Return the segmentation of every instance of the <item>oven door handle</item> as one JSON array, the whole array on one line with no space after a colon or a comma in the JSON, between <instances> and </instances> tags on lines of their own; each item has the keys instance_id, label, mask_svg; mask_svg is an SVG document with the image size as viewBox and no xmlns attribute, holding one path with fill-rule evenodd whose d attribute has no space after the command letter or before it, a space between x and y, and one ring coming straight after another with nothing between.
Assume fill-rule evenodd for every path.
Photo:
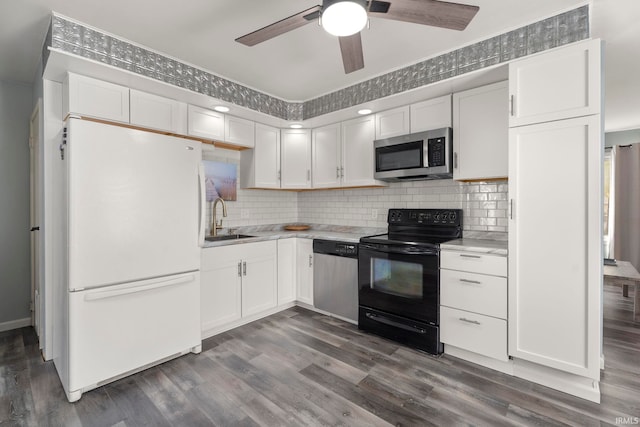
<instances>
[{"instance_id":1,"label":"oven door handle","mask_svg":"<svg viewBox=\"0 0 640 427\"><path fill-rule=\"evenodd\" d=\"M366 313L366 317L374 321L405 330L416 333L422 334L426 334L427 331L425 329L416 327L403 324L379 315L371 313Z\"/></svg>"},{"instance_id":2,"label":"oven door handle","mask_svg":"<svg viewBox=\"0 0 640 427\"><path fill-rule=\"evenodd\" d=\"M392 253L408 255L438 255L439 252L438 249L432 248L424 248L412 246L402 245L383 245L385 246L378 245L374 245L363 243L359 243L359 251L368 250L377 252L382 253Z\"/></svg>"}]
</instances>

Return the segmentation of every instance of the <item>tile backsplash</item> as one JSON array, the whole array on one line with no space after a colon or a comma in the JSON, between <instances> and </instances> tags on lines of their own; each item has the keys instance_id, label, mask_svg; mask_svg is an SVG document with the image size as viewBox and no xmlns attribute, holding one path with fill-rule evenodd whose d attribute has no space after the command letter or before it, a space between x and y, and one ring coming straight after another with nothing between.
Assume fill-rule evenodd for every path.
<instances>
[{"instance_id":1,"label":"tile backsplash","mask_svg":"<svg viewBox=\"0 0 640 427\"><path fill-rule=\"evenodd\" d=\"M507 181L462 183L450 180L418 181L391 184L385 188L371 188L317 191L298 193L298 221L314 223L378 227L386 227L386 215L389 208L455 208L464 210L464 231L475 231L507 232L508 196Z\"/></svg>"},{"instance_id":2,"label":"tile backsplash","mask_svg":"<svg viewBox=\"0 0 640 427\"><path fill-rule=\"evenodd\" d=\"M227 217L223 219L223 228L232 228L241 226L296 222L298 214L298 194L290 191L264 190L255 190L241 189L238 182L237 201L226 201L227 211ZM211 151L207 146L203 144L203 159L235 164L239 165L239 152L217 148ZM206 209L206 233L210 230L212 214L210 202ZM222 206L217 206L217 219L222 218Z\"/></svg>"},{"instance_id":3,"label":"tile backsplash","mask_svg":"<svg viewBox=\"0 0 640 427\"><path fill-rule=\"evenodd\" d=\"M464 183L450 180L416 181L390 184L387 188L361 188L338 190L318 190L301 192L270 190L249 190L238 188L237 201L226 202L228 215L223 221L223 227L230 228L254 225L277 224L299 222L320 224L386 228L386 216L389 208L455 208L464 210L464 231L507 232L508 198L507 180L499 181ZM239 164L239 152L219 148L214 151L204 150L203 159ZM207 233L211 222L211 208L210 203L207 207ZM222 216L222 208L218 205L218 218Z\"/></svg>"}]
</instances>

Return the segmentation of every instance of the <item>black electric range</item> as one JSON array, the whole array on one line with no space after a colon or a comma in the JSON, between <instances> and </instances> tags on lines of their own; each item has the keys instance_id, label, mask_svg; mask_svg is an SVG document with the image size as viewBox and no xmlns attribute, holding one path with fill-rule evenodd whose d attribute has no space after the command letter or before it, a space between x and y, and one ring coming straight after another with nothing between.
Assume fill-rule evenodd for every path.
<instances>
[{"instance_id":1,"label":"black electric range","mask_svg":"<svg viewBox=\"0 0 640 427\"><path fill-rule=\"evenodd\" d=\"M462 237L463 214L461 209L390 209L388 213L388 233L360 238L358 275L359 289L359 328L406 344L433 354L441 353L443 348L439 338L440 252L439 244Z\"/></svg>"}]
</instances>

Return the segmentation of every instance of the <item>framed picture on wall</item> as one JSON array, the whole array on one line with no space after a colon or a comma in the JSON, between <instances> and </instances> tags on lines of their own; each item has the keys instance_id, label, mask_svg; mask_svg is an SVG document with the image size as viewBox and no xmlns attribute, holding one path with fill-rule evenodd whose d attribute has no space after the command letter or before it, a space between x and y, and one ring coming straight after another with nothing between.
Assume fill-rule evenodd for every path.
<instances>
[{"instance_id":1,"label":"framed picture on wall","mask_svg":"<svg viewBox=\"0 0 640 427\"><path fill-rule=\"evenodd\" d=\"M226 201L237 201L237 165L232 163L226 163L215 161L203 160L205 176L206 199L209 203L219 197Z\"/></svg>"}]
</instances>

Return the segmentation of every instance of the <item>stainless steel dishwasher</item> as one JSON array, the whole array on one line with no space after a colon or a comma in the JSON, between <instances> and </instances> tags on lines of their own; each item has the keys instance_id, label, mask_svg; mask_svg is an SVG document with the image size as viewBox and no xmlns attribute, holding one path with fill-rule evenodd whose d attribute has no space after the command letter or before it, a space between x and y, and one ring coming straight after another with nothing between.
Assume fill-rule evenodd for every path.
<instances>
[{"instance_id":1,"label":"stainless steel dishwasher","mask_svg":"<svg viewBox=\"0 0 640 427\"><path fill-rule=\"evenodd\" d=\"M330 313L344 320L349 320L357 325L358 313L358 244L346 242L318 239L313 239L314 263L314 306L320 310Z\"/></svg>"}]
</instances>

